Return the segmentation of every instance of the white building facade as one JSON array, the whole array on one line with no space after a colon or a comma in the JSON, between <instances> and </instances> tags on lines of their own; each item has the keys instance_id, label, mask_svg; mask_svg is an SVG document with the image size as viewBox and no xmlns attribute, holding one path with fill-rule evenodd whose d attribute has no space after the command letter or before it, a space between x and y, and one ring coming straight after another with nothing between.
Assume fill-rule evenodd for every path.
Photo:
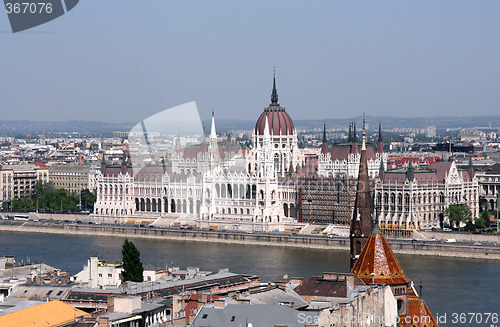
<instances>
[{"instance_id":1,"label":"white building facade","mask_svg":"<svg viewBox=\"0 0 500 327\"><path fill-rule=\"evenodd\" d=\"M275 230L280 223L293 222L296 198L294 186L283 181L296 169L300 169L304 155L297 145L297 135L290 117L279 105L274 81L271 103L260 116L253 135L254 144L250 150L234 149L230 139L220 141L217 136L214 115L212 119L210 135L197 145L188 145L183 149L177 143L173 152L171 166L161 165L145 166L139 169L132 168L130 158L124 158L121 165L110 166L103 163L97 179L97 198L93 215L97 220L121 222L133 219L155 219L162 218L171 219L170 222L195 223L203 227L233 228L237 224L246 225L248 229L261 230Z\"/></svg>"}]
</instances>

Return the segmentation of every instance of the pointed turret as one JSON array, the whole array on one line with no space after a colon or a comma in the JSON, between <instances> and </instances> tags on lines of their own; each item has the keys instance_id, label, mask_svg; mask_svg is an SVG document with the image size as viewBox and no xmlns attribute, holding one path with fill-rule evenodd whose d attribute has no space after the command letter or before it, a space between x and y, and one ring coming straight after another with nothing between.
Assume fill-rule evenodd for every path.
<instances>
[{"instance_id":1,"label":"pointed turret","mask_svg":"<svg viewBox=\"0 0 500 327\"><path fill-rule=\"evenodd\" d=\"M232 142L230 133L228 131L226 141L226 146L225 150L227 153L231 153L233 151L232 146Z\"/></svg>"},{"instance_id":2,"label":"pointed turret","mask_svg":"<svg viewBox=\"0 0 500 327\"><path fill-rule=\"evenodd\" d=\"M322 144L321 153L326 156L327 155L329 150L328 148L328 144L326 136L326 123L324 123L324 128Z\"/></svg>"},{"instance_id":3,"label":"pointed turret","mask_svg":"<svg viewBox=\"0 0 500 327\"><path fill-rule=\"evenodd\" d=\"M349 125L349 130L348 139L348 143L351 143L352 141L352 121Z\"/></svg>"},{"instance_id":4,"label":"pointed turret","mask_svg":"<svg viewBox=\"0 0 500 327\"><path fill-rule=\"evenodd\" d=\"M275 72L273 72L273 86L271 98L271 105L274 106L279 106L278 100L278 96L276 87Z\"/></svg>"},{"instance_id":5,"label":"pointed turret","mask_svg":"<svg viewBox=\"0 0 500 327\"><path fill-rule=\"evenodd\" d=\"M363 121L362 138L362 149L360 150L365 151L366 151L366 135L365 124L365 120L363 116Z\"/></svg>"},{"instance_id":6,"label":"pointed turret","mask_svg":"<svg viewBox=\"0 0 500 327\"><path fill-rule=\"evenodd\" d=\"M267 115L265 118L265 122L264 135L263 133L264 140L268 140L269 139L270 141L271 136L270 136L268 120Z\"/></svg>"},{"instance_id":7,"label":"pointed turret","mask_svg":"<svg viewBox=\"0 0 500 327\"><path fill-rule=\"evenodd\" d=\"M353 126L353 142L357 142L358 141L357 138L356 128L356 124L354 121Z\"/></svg>"},{"instance_id":8,"label":"pointed turret","mask_svg":"<svg viewBox=\"0 0 500 327\"><path fill-rule=\"evenodd\" d=\"M412 162L412 158L410 156L408 166L406 173L406 178L409 182L413 181L414 177L414 170Z\"/></svg>"},{"instance_id":9,"label":"pointed turret","mask_svg":"<svg viewBox=\"0 0 500 327\"><path fill-rule=\"evenodd\" d=\"M359 152L357 140L356 129L356 125L354 122L353 127L353 134L352 138L351 153L353 154L357 154Z\"/></svg>"},{"instance_id":10,"label":"pointed turret","mask_svg":"<svg viewBox=\"0 0 500 327\"><path fill-rule=\"evenodd\" d=\"M372 214L372 208L370 186L367 157L366 152L366 133L363 127L363 141L360 160L357 189L355 202L352 219L351 218L350 235L351 267L352 268L361 252L361 250L367 241L369 235L373 227Z\"/></svg>"},{"instance_id":11,"label":"pointed turret","mask_svg":"<svg viewBox=\"0 0 500 327\"><path fill-rule=\"evenodd\" d=\"M474 175L475 175L473 166L472 161L472 157L470 157L469 160L468 168L467 168L471 181L474 177Z\"/></svg>"},{"instance_id":12,"label":"pointed turret","mask_svg":"<svg viewBox=\"0 0 500 327\"><path fill-rule=\"evenodd\" d=\"M379 173L379 177L381 181L383 181L385 173L385 169L384 164L382 160L380 160Z\"/></svg>"},{"instance_id":13,"label":"pointed turret","mask_svg":"<svg viewBox=\"0 0 500 327\"><path fill-rule=\"evenodd\" d=\"M217 137L215 125L214 112L212 111L211 125L211 129L210 138L213 139L217 139Z\"/></svg>"},{"instance_id":14,"label":"pointed turret","mask_svg":"<svg viewBox=\"0 0 500 327\"><path fill-rule=\"evenodd\" d=\"M379 122L379 133L377 143L377 153L382 154L383 152L383 143L381 129L381 125Z\"/></svg>"},{"instance_id":15,"label":"pointed turret","mask_svg":"<svg viewBox=\"0 0 500 327\"><path fill-rule=\"evenodd\" d=\"M106 166L105 155L104 151L102 151L101 158L101 173L104 177L105 176L106 170Z\"/></svg>"},{"instance_id":16,"label":"pointed turret","mask_svg":"<svg viewBox=\"0 0 500 327\"><path fill-rule=\"evenodd\" d=\"M180 133L178 128L178 134L175 141L175 152L179 153L181 152L181 148Z\"/></svg>"}]
</instances>

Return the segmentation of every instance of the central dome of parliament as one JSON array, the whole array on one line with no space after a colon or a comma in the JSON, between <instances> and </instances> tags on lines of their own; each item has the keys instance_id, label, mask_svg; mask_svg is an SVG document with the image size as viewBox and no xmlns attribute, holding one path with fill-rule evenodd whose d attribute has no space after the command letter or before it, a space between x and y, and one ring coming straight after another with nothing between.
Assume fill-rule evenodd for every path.
<instances>
[{"instance_id":1,"label":"central dome of parliament","mask_svg":"<svg viewBox=\"0 0 500 327\"><path fill-rule=\"evenodd\" d=\"M271 98L271 104L266 108L257 121L255 128L255 133L259 135L263 135L265 127L266 117L268 121L270 134L275 136L284 135L292 135L294 131L294 127L293 122L291 118L285 110L279 105L278 100L278 96L276 88L275 76L273 79L273 88Z\"/></svg>"}]
</instances>

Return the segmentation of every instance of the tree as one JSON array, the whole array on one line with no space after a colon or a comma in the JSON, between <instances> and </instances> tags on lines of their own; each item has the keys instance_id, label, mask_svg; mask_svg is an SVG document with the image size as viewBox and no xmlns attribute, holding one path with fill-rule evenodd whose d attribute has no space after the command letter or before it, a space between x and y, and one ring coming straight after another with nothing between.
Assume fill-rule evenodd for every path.
<instances>
[{"instance_id":1,"label":"tree","mask_svg":"<svg viewBox=\"0 0 500 327\"><path fill-rule=\"evenodd\" d=\"M479 219L477 219L475 220L479 222L479 226L476 222L476 226L479 227L483 228L486 227L486 228L490 227L491 224L489 212L488 211L484 211Z\"/></svg>"},{"instance_id":2,"label":"tree","mask_svg":"<svg viewBox=\"0 0 500 327\"><path fill-rule=\"evenodd\" d=\"M450 223L451 226L455 225L455 227L460 227L461 222L462 223L466 223L471 220L472 214L470 207L466 204L450 204L446 209L444 213L444 215L449 218L448 219Z\"/></svg>"},{"instance_id":3,"label":"tree","mask_svg":"<svg viewBox=\"0 0 500 327\"><path fill-rule=\"evenodd\" d=\"M56 189L52 182L46 183L41 181L37 181L30 193L25 195L18 199L13 199L10 207L12 211L20 211L25 212L34 211L37 205L40 212L74 211L78 209L79 197L80 197L79 193L71 193L64 189ZM81 194L82 208L88 209L92 209L96 200L96 194L87 189L82 189ZM3 208L8 210L8 206L4 204Z\"/></svg>"},{"instance_id":4,"label":"tree","mask_svg":"<svg viewBox=\"0 0 500 327\"><path fill-rule=\"evenodd\" d=\"M123 269L121 278L123 282L128 281L139 282L143 282L143 273L144 269L141 261L140 260L140 253L133 243L126 239L125 240L122 247L122 255Z\"/></svg>"}]
</instances>

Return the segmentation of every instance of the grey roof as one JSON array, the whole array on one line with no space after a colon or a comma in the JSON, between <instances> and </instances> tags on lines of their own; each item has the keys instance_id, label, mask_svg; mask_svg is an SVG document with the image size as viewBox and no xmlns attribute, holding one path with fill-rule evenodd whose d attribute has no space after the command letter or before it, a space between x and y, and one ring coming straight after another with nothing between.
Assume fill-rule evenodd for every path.
<instances>
[{"instance_id":1,"label":"grey roof","mask_svg":"<svg viewBox=\"0 0 500 327\"><path fill-rule=\"evenodd\" d=\"M245 326L249 323L256 327L264 326L285 325L289 327L303 327L317 321L319 314L316 312L307 312L295 310L288 306L282 305L257 305L235 304L229 304L222 308L214 308L213 305L206 305L201 308L190 326L195 327L217 326L218 327L234 327Z\"/></svg>"},{"instance_id":2,"label":"grey roof","mask_svg":"<svg viewBox=\"0 0 500 327\"><path fill-rule=\"evenodd\" d=\"M307 301L306 301L294 291L293 291L291 287L286 289L285 291L276 287L271 288L267 288L262 290L253 291L249 294L243 295L239 298L245 300L250 300L250 305L263 304L271 304L294 303L294 307L298 309L303 307L307 307L308 305Z\"/></svg>"},{"instance_id":3,"label":"grey roof","mask_svg":"<svg viewBox=\"0 0 500 327\"><path fill-rule=\"evenodd\" d=\"M58 270L58 269L43 263L39 263L35 264L19 266L17 262L14 267L9 267L5 269L0 269L0 278L7 277L15 276L24 277L30 274L32 268L36 268L40 274L51 272Z\"/></svg>"},{"instance_id":4,"label":"grey roof","mask_svg":"<svg viewBox=\"0 0 500 327\"><path fill-rule=\"evenodd\" d=\"M9 298L3 302L0 302L0 316L3 315L7 314L20 310L44 303L44 301L37 301L22 299L13 299Z\"/></svg>"},{"instance_id":5,"label":"grey roof","mask_svg":"<svg viewBox=\"0 0 500 327\"><path fill-rule=\"evenodd\" d=\"M20 285L15 287L9 298L28 299L44 299L59 300L65 298L73 286L42 285Z\"/></svg>"},{"instance_id":6,"label":"grey roof","mask_svg":"<svg viewBox=\"0 0 500 327\"><path fill-rule=\"evenodd\" d=\"M112 313L108 312L106 313L101 315L100 317L107 317L112 322L128 318L136 316L136 314L134 313L128 313L114 312Z\"/></svg>"}]
</instances>

